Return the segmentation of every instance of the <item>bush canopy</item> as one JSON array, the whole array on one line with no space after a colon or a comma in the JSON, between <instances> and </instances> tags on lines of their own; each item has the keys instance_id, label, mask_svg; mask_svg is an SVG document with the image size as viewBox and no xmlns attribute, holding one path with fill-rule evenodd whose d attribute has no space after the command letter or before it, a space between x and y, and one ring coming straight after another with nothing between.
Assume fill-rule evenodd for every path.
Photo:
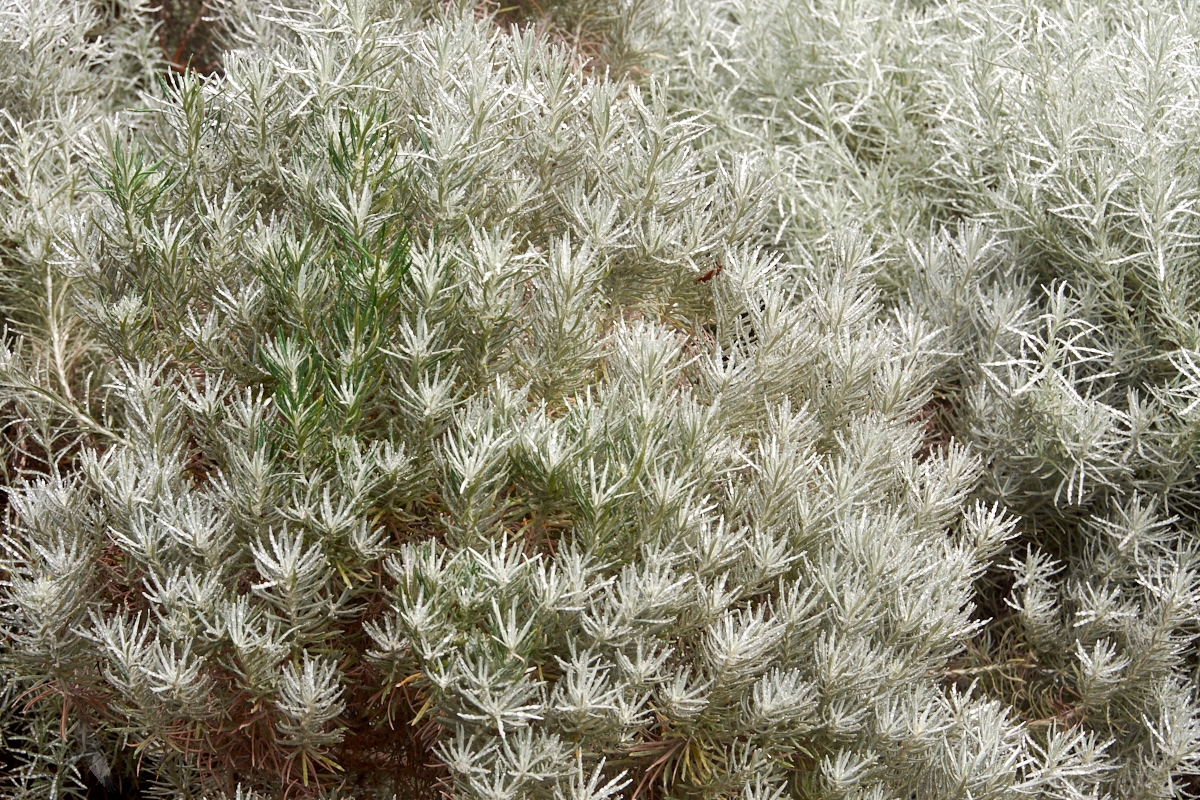
<instances>
[{"instance_id":1,"label":"bush canopy","mask_svg":"<svg viewBox=\"0 0 1200 800\"><path fill-rule=\"evenodd\" d=\"M1163 0L514 0L512 4L386 0L0 0L0 795L9 798L452 798L456 800L981 800L1190 797L1200 792L1200 126L1200 6Z\"/></svg>"}]
</instances>

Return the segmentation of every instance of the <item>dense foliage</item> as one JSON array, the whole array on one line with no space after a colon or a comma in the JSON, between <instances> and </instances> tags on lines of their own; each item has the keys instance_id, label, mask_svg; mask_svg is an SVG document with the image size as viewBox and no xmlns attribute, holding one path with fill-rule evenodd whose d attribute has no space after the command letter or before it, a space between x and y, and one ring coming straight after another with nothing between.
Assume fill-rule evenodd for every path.
<instances>
[{"instance_id":1,"label":"dense foliage","mask_svg":"<svg viewBox=\"0 0 1200 800\"><path fill-rule=\"evenodd\" d=\"M0 777L3 797L639 798L1134 798L1187 796L1199 771L1200 478L1200 14L1188 4L858 0L562 0L514 5L358 0L307 3L0 0L0 634Z\"/></svg>"}]
</instances>

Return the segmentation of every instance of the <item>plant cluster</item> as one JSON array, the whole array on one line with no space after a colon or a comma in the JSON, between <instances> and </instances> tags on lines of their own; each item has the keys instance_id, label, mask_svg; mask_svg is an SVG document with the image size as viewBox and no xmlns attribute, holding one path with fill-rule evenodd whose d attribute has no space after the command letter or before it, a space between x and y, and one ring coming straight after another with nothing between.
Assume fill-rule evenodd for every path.
<instances>
[{"instance_id":1,"label":"plant cluster","mask_svg":"<svg viewBox=\"0 0 1200 800\"><path fill-rule=\"evenodd\" d=\"M0 468L0 749L7 797L597 799L610 798L1130 798L1183 796L1200 767L1198 496L1200 441L1200 296L1194 252L1200 229L1200 16L1187 5L786 0L574 0L510 5L376 0L199 4L0 2Z\"/></svg>"}]
</instances>

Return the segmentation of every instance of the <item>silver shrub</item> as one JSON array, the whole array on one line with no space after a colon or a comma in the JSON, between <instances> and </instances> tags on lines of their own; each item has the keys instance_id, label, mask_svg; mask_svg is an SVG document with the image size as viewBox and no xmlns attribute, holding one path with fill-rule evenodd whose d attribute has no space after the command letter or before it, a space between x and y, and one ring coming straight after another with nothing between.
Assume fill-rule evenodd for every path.
<instances>
[{"instance_id":1,"label":"silver shrub","mask_svg":"<svg viewBox=\"0 0 1200 800\"><path fill-rule=\"evenodd\" d=\"M157 797L430 796L440 790L461 798L1171 796L1197 765L1193 436L1200 383L1190 265L1195 17L1112 2L1102 8L806 2L559 3L547 8L565 35L548 40L470 6L343 1L286 7L230 2L213 9L233 33L220 75L160 80L147 7L100 11L4 4L2 225L5 332L0 365L6 480L2 598L5 742L14 754L12 796L83 795L87 784L131 782ZM581 43L583 32L606 37L596 61Z\"/></svg>"}]
</instances>

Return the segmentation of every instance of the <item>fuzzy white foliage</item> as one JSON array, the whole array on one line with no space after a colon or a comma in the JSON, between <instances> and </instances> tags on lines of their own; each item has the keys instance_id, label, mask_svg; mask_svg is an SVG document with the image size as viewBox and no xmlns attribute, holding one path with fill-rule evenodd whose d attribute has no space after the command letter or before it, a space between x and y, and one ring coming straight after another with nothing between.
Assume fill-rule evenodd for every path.
<instances>
[{"instance_id":1,"label":"fuzzy white foliage","mask_svg":"<svg viewBox=\"0 0 1200 800\"><path fill-rule=\"evenodd\" d=\"M218 791L189 750L193 733L229 743L236 713L260 714L292 777L317 792L387 794L386 785L317 787L337 774L358 675L377 681L371 725L390 725L392 692L415 688L459 798L616 798L661 786L673 797L1168 797L1197 766L1200 741L1193 673L1199 584L1193 536L1199 374L1193 280L1197 19L1186 9L1147 15L1133 2L1092 5L835 3L770 0L553 4L557 25L604 32L608 76L528 30L501 31L466 7L340 0L287 7L228 2L219 11L237 35L219 76L152 83L147 8L123 5L120 23L75 6L4 1L0 202L5 314L21 334L0 341L7 491L0 625L7 689L4 723L22 743L17 797L78 791L80 769L101 754L51 735L97 706L121 717L91 734L114 764L137 748L164 798ZM955 668L996 631L977 612L978 590L1008 571L1012 593L984 599L1045 692L1018 697L953 684L1009 665ZM923 425L942 403L957 442L931 442ZM1055 719L1020 719L1069 691L1079 702ZM40 705L18 708L18 692L38 692ZM283 791L260 773L254 792Z\"/></svg>"}]
</instances>

